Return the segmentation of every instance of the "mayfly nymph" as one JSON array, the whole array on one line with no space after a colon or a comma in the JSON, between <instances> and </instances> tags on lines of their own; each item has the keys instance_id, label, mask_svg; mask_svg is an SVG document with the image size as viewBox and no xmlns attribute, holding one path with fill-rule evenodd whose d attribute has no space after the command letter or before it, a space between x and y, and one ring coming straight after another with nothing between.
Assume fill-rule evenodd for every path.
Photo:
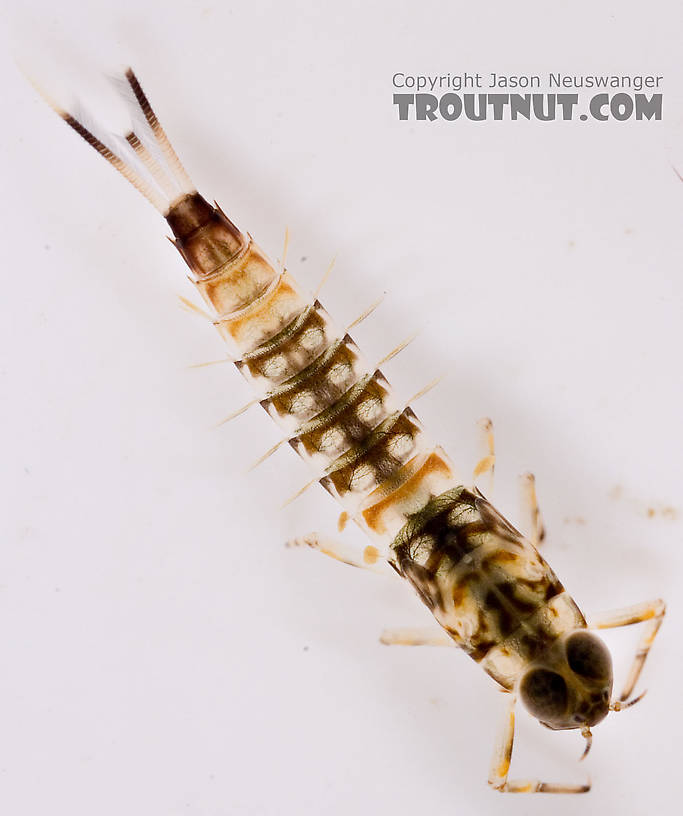
<instances>
[{"instance_id":1,"label":"mayfly nymph","mask_svg":"<svg viewBox=\"0 0 683 816\"><path fill-rule=\"evenodd\" d=\"M142 114L139 133L129 132L116 150L71 114L58 110L63 119L147 198L165 218L172 230L175 245L191 271L192 281L211 311L214 325L233 353L235 365L257 392L255 400L283 430L283 438L315 471L317 480L341 505L344 519L353 519L371 541L362 553L313 533L294 540L358 567L376 569L383 563L411 585L438 623L431 629L386 630L381 638L385 644L460 646L509 696L509 705L493 755L488 783L501 792L586 793L591 785L508 779L515 725L514 707L518 697L532 715L551 730L579 729L589 750L593 728L609 714L638 702L632 694L666 610L661 600L644 603L587 620L537 549L544 537L532 476L526 476L526 501L529 520L528 538L516 530L476 488L460 484L444 451L429 440L411 406L398 402L380 368L400 347L375 366L367 366L348 331L368 313L340 332L316 297L306 296L286 269L274 266L248 234L238 229L218 205L213 206L197 192L174 151L133 71L125 72L127 93ZM591 629L619 627L647 621L621 694L614 699L611 654ZM475 471L475 478L494 470L495 456L491 422L484 425L485 452Z\"/></svg>"}]
</instances>

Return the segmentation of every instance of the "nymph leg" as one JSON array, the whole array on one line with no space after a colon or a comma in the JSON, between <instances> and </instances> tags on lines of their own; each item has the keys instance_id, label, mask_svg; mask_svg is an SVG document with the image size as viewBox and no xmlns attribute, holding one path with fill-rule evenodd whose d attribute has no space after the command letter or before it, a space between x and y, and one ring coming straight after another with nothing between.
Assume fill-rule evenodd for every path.
<instances>
[{"instance_id":1,"label":"nymph leg","mask_svg":"<svg viewBox=\"0 0 683 816\"><path fill-rule=\"evenodd\" d=\"M522 529L527 532L530 540L533 545L538 548L545 540L546 532L536 495L536 483L534 474L530 473L525 473L520 478L522 512L523 514Z\"/></svg>"},{"instance_id":2,"label":"nymph leg","mask_svg":"<svg viewBox=\"0 0 683 816\"><path fill-rule=\"evenodd\" d=\"M516 701L514 694L509 694L509 704L505 712L502 726L495 744L488 781L489 785L500 792L519 793L584 793L590 791L590 784L576 785L568 785L543 782L539 780L508 780L514 740L515 722L514 708Z\"/></svg>"},{"instance_id":3,"label":"nymph leg","mask_svg":"<svg viewBox=\"0 0 683 816\"><path fill-rule=\"evenodd\" d=\"M456 644L442 628L435 624L431 626L417 627L408 627L384 629L380 636L380 642L386 645L426 646L447 646L454 647Z\"/></svg>"},{"instance_id":4,"label":"nymph leg","mask_svg":"<svg viewBox=\"0 0 683 816\"><path fill-rule=\"evenodd\" d=\"M484 474L488 474L486 489L489 496L493 494L495 463L495 444L493 424L490 418L485 417L478 422L480 438L480 444L482 455L474 469L473 475L475 483L479 488L479 480Z\"/></svg>"},{"instance_id":5,"label":"nymph leg","mask_svg":"<svg viewBox=\"0 0 683 816\"><path fill-rule=\"evenodd\" d=\"M303 536L287 541L285 546L293 548L309 547L344 563L355 567L367 569L382 574L392 574L392 571L379 549L371 545L366 546L360 553L358 548L345 542L327 537L315 532L311 532Z\"/></svg>"},{"instance_id":6,"label":"nymph leg","mask_svg":"<svg viewBox=\"0 0 683 816\"><path fill-rule=\"evenodd\" d=\"M666 606L662 599L642 603L601 614L587 621L589 628L600 629L616 628L642 622L649 621L644 629L637 648L636 653L620 697L619 701L624 702L630 697L642 671L645 662L666 613Z\"/></svg>"}]
</instances>

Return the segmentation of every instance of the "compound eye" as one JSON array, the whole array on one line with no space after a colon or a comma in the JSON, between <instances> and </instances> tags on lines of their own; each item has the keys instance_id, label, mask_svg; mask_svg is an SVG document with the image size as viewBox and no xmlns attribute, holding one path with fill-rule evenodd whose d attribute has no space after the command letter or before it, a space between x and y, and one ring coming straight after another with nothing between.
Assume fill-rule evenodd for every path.
<instances>
[{"instance_id":1,"label":"compound eye","mask_svg":"<svg viewBox=\"0 0 683 816\"><path fill-rule=\"evenodd\" d=\"M589 680L606 681L611 679L612 671L612 664L610 654L606 647L599 638L588 632L578 632L569 637L566 644L566 653L569 666L576 674Z\"/></svg>"},{"instance_id":2,"label":"compound eye","mask_svg":"<svg viewBox=\"0 0 683 816\"><path fill-rule=\"evenodd\" d=\"M550 670L539 668L530 671L524 678L520 687L520 693L524 704L530 713L541 721L551 721L561 719L566 713L568 706L568 689L562 676Z\"/></svg>"}]
</instances>

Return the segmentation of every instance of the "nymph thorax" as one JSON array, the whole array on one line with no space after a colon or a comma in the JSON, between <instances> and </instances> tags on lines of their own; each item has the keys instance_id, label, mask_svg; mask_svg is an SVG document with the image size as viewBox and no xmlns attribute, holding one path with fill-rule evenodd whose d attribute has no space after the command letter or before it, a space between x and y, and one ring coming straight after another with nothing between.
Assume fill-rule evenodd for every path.
<instances>
[{"instance_id":1,"label":"nymph thorax","mask_svg":"<svg viewBox=\"0 0 683 816\"><path fill-rule=\"evenodd\" d=\"M511 689L522 672L563 633L587 626L584 617L550 567L531 543L512 527L479 492L460 486L436 497L419 513L412 517L392 544L393 562L398 571L414 586L421 598L450 636L502 686Z\"/></svg>"}]
</instances>

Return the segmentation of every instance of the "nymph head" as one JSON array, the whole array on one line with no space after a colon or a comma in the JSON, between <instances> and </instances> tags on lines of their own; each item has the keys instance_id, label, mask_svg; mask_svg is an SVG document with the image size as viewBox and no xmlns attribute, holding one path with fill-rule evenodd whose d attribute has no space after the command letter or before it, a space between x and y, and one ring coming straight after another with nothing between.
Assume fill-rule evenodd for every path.
<instances>
[{"instance_id":1,"label":"nymph head","mask_svg":"<svg viewBox=\"0 0 683 816\"><path fill-rule=\"evenodd\" d=\"M556 641L551 648L532 664L520 679L519 694L527 710L545 726L554 730L581 728L586 736L590 736L590 728L604 719L609 712L612 689L612 661L609 651L600 638L585 629L577 629Z\"/></svg>"}]
</instances>

